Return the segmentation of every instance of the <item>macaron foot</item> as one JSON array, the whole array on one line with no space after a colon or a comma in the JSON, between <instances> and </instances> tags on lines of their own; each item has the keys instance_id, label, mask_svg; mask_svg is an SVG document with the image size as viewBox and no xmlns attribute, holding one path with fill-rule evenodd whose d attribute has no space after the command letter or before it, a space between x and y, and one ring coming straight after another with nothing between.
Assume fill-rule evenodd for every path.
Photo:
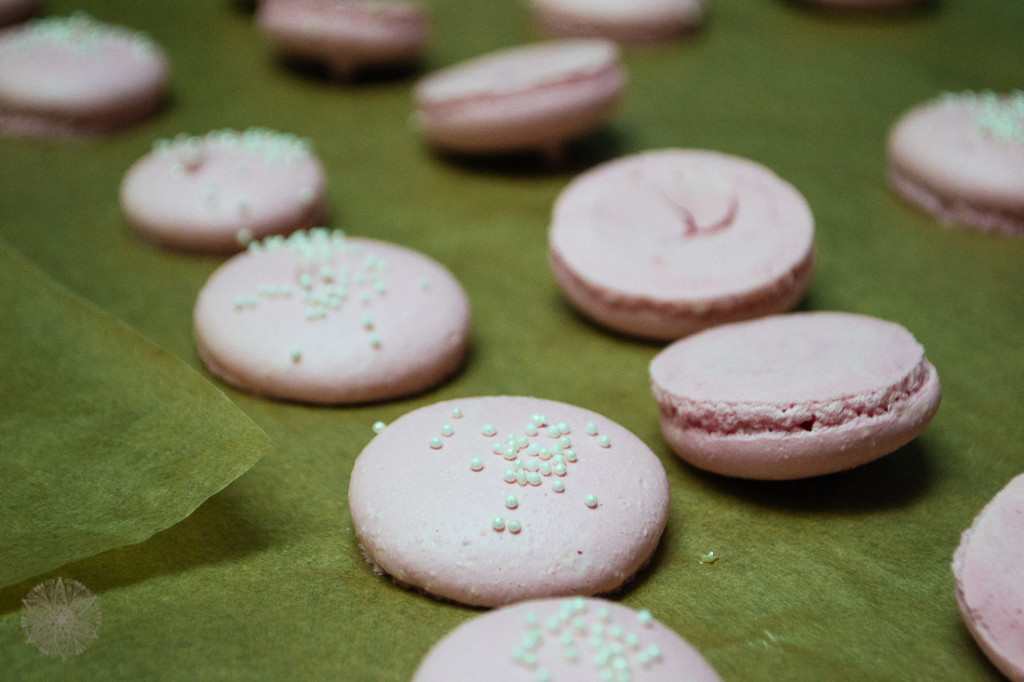
<instances>
[{"instance_id":1,"label":"macaron foot","mask_svg":"<svg viewBox=\"0 0 1024 682\"><path fill-rule=\"evenodd\" d=\"M562 142L556 142L542 148L541 152L545 159L547 164L551 167L558 167L562 165L565 159L566 154L565 149L566 145Z\"/></svg>"}]
</instances>

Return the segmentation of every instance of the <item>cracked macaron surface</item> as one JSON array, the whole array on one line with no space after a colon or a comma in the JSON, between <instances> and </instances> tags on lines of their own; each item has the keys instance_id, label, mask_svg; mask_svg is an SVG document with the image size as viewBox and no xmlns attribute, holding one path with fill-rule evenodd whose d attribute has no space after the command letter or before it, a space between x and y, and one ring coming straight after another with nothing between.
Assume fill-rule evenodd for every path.
<instances>
[{"instance_id":1,"label":"cracked macaron surface","mask_svg":"<svg viewBox=\"0 0 1024 682\"><path fill-rule=\"evenodd\" d=\"M552 272L570 302L588 317L611 330L646 338L670 341L717 324L785 311L796 304L809 284L814 262L814 218L800 192L759 163L714 151L669 149L640 153L600 165L571 181L555 202L549 236Z\"/></svg>"}]
</instances>

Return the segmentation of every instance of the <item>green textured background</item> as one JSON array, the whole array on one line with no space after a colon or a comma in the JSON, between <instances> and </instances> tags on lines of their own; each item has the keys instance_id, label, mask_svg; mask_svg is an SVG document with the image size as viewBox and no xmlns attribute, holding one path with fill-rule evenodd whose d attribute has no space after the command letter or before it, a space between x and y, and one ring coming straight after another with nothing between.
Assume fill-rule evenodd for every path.
<instances>
[{"instance_id":1,"label":"green textured background","mask_svg":"<svg viewBox=\"0 0 1024 682\"><path fill-rule=\"evenodd\" d=\"M157 119L100 141L72 144L0 138L0 236L58 282L89 299L204 374L192 342L190 316L195 295L220 259L163 252L129 235L116 202L119 178L156 137L257 124L310 137L329 172L334 227L410 245L444 262L467 287L474 309L474 346L465 371L427 396L376 406L334 409L273 403L221 388L276 444L272 452L182 522L138 544L111 550L0 590L0 679L259 679L407 680L432 643L477 612L400 589L373 575L357 550L345 497L352 461L372 435L370 425L439 399L486 394L526 394L578 404L610 416L640 436L663 459L673 491L672 516L654 562L619 597L630 606L645 607L700 648L726 680L999 680L960 622L948 565L960 533L989 498L1024 467L1024 242L948 229L894 197L886 186L884 145L888 128L903 110L944 90L1024 87L1024 4L1017 0L946 0L926 11L882 18L822 14L779 0L718 0L704 31L689 42L625 52L632 85L614 124L575 147L567 166L554 171L530 159L468 163L442 159L426 150L409 128L411 79L337 86L285 68L272 58L248 14L228 0L45 0L48 14L86 9L95 17L145 30L169 51L174 102ZM660 347L605 335L574 315L560 297L546 266L546 233L551 202L577 171L620 154L668 146L712 148L762 161L805 193L817 219L820 262L804 308L854 311L899 321L921 340L943 381L944 402L926 434L890 457L848 473L789 483L739 482L695 471L675 458L660 437L645 368ZM85 653L62 662L26 645L19 624L20 599L50 575L76 579L97 593L104 616L99 639ZM510 0L433 0L434 37L428 65L440 67L491 49L535 39L524 3ZM699 555L713 549L722 559L700 566Z\"/></svg>"}]
</instances>

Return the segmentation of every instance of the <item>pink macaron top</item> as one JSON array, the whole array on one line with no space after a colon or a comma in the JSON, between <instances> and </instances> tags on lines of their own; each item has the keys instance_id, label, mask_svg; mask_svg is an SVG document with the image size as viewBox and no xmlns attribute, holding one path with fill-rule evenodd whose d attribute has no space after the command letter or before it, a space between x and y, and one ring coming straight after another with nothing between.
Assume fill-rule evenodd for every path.
<instances>
[{"instance_id":1,"label":"pink macaron top","mask_svg":"<svg viewBox=\"0 0 1024 682\"><path fill-rule=\"evenodd\" d=\"M170 246L207 250L237 250L250 241L273 233L311 227L322 217L326 178L323 167L313 154L309 140L256 127L242 132L221 129L202 136L179 136L175 139L157 141L152 152L139 159L127 172L121 186L121 204L128 218L146 237Z\"/></svg>"},{"instance_id":2,"label":"pink macaron top","mask_svg":"<svg viewBox=\"0 0 1024 682\"><path fill-rule=\"evenodd\" d=\"M423 47L428 37L429 25L427 11L421 3L401 0L264 0L259 9L260 24L283 46L302 54L326 56L333 55L351 59L353 66L378 61L385 62L417 54Z\"/></svg>"},{"instance_id":3,"label":"pink macaron top","mask_svg":"<svg viewBox=\"0 0 1024 682\"><path fill-rule=\"evenodd\" d=\"M995 665L1013 682L1024 682L1024 474L1015 478L989 502L962 536L953 561L953 570L956 580L956 596L965 621L978 643Z\"/></svg>"},{"instance_id":4,"label":"pink macaron top","mask_svg":"<svg viewBox=\"0 0 1024 682\"><path fill-rule=\"evenodd\" d=\"M69 17L53 17L35 20L0 32L0 107L6 106L24 112L76 118L113 113L141 98L156 98L166 87L167 63L162 50L142 33L98 22L83 14L76 14Z\"/></svg>"},{"instance_id":5,"label":"pink macaron top","mask_svg":"<svg viewBox=\"0 0 1024 682\"><path fill-rule=\"evenodd\" d=\"M377 568L404 583L440 597L471 605L492 606L531 598L603 593L618 589L648 561L658 543L667 520L669 497L667 477L657 456L633 434L611 420L583 408L547 400L508 396L468 398L439 403L410 412L387 426L360 454L352 471L349 499L353 522L366 556Z\"/></svg>"},{"instance_id":6,"label":"pink macaron top","mask_svg":"<svg viewBox=\"0 0 1024 682\"><path fill-rule=\"evenodd\" d=\"M618 603L592 598L575 597L570 599L535 600L498 609L469 620L448 634L431 649L413 676L413 682L465 682L483 680L490 682L595 682L625 680L632 682L717 682L721 679L695 648L670 629L656 620L648 610L634 610Z\"/></svg>"},{"instance_id":7,"label":"pink macaron top","mask_svg":"<svg viewBox=\"0 0 1024 682\"><path fill-rule=\"evenodd\" d=\"M416 86L415 95L418 106L427 107L456 104L462 100L476 100L490 97L494 98L569 84L611 71L619 72L619 51L613 43L602 40L564 40L532 44L509 49L475 58L433 73L422 79Z\"/></svg>"},{"instance_id":8,"label":"pink macaron top","mask_svg":"<svg viewBox=\"0 0 1024 682\"><path fill-rule=\"evenodd\" d=\"M200 352L211 371L235 385L258 394L312 403L355 403L391 398L427 389L452 373L461 364L468 339L470 319L469 301L457 280L441 265L427 256L398 245L364 238L347 238L338 232L316 229L253 243L214 272L200 293L194 311L195 333Z\"/></svg>"},{"instance_id":9,"label":"pink macaron top","mask_svg":"<svg viewBox=\"0 0 1024 682\"><path fill-rule=\"evenodd\" d=\"M758 163L717 152L673 149L648 152L606 163L579 176L562 193L554 207L550 238L551 248L575 275L593 286L612 286L618 294L656 301L700 302L745 294L784 278L812 257L813 248L813 217L800 192Z\"/></svg>"},{"instance_id":10,"label":"pink macaron top","mask_svg":"<svg viewBox=\"0 0 1024 682\"><path fill-rule=\"evenodd\" d=\"M36 10L39 4L39 0L0 0L0 27L21 21L31 16Z\"/></svg>"},{"instance_id":11,"label":"pink macaron top","mask_svg":"<svg viewBox=\"0 0 1024 682\"><path fill-rule=\"evenodd\" d=\"M962 200L989 210L1024 214L1024 92L1001 96L992 93L974 93L948 94L914 108L899 119L888 138L889 156L895 171L947 200Z\"/></svg>"},{"instance_id":12,"label":"pink macaron top","mask_svg":"<svg viewBox=\"0 0 1024 682\"><path fill-rule=\"evenodd\" d=\"M702 14L702 4L700 0L632 0L626 3L619 0L533 0L534 6L545 10L562 12L600 22L631 24L698 24Z\"/></svg>"},{"instance_id":13,"label":"pink macaron top","mask_svg":"<svg viewBox=\"0 0 1024 682\"><path fill-rule=\"evenodd\" d=\"M815 312L782 315L710 329L671 345L651 363L652 379L664 390L693 400L780 404L836 400L873 393L899 384L917 374L924 357L924 349L903 326L867 316L836 312Z\"/></svg>"}]
</instances>

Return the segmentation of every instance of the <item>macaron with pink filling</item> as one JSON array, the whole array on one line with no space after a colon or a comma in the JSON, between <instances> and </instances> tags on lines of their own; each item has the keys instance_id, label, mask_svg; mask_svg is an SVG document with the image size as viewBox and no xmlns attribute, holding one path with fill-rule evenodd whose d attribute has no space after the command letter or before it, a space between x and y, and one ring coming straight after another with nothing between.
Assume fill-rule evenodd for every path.
<instances>
[{"instance_id":1,"label":"macaron with pink filling","mask_svg":"<svg viewBox=\"0 0 1024 682\"><path fill-rule=\"evenodd\" d=\"M494 682L599 682L622 680L633 682L719 682L721 678L697 650L672 630L656 620L648 609L635 610L621 604L594 598L575 597L568 599L533 600L494 610L467 621L440 640L421 661L411 682L445 682L479 680Z\"/></svg>"},{"instance_id":2,"label":"macaron with pink filling","mask_svg":"<svg viewBox=\"0 0 1024 682\"><path fill-rule=\"evenodd\" d=\"M44 137L88 136L107 132L127 126L153 114L164 103L168 77L167 61L162 50L142 33L96 21L81 12L71 16L36 19L0 31L0 130L8 134Z\"/></svg>"},{"instance_id":3,"label":"macaron with pink filling","mask_svg":"<svg viewBox=\"0 0 1024 682\"><path fill-rule=\"evenodd\" d=\"M550 35L561 37L602 37L624 44L656 43L679 37L695 30L701 25L704 12L702 0L633 0L629 3L618 0L531 0L531 6L534 20L541 30Z\"/></svg>"},{"instance_id":4,"label":"macaron with pink filling","mask_svg":"<svg viewBox=\"0 0 1024 682\"><path fill-rule=\"evenodd\" d=\"M423 3L400 0L263 0L258 7L257 23L276 50L284 56L322 64L336 77L347 78L357 71L367 67L399 67L414 64L424 55L429 37L429 15Z\"/></svg>"},{"instance_id":5,"label":"macaron with pink filling","mask_svg":"<svg viewBox=\"0 0 1024 682\"><path fill-rule=\"evenodd\" d=\"M1012 682L1024 682L1024 474L1013 479L988 503L961 537L952 565L956 586L956 597L964 621L977 643L995 666Z\"/></svg>"},{"instance_id":6,"label":"macaron with pink filling","mask_svg":"<svg viewBox=\"0 0 1024 682\"><path fill-rule=\"evenodd\" d=\"M683 459L697 467L720 474L751 479L797 479L845 470L870 462L907 444L924 430L938 408L941 394L938 374L911 333L899 324L861 315L835 312L810 312L774 316L712 328L672 344L655 357L650 367L652 390L659 407L662 432L669 445Z\"/></svg>"},{"instance_id":7,"label":"macaron with pink filling","mask_svg":"<svg viewBox=\"0 0 1024 682\"><path fill-rule=\"evenodd\" d=\"M213 273L199 294L194 311L194 333L199 352L209 371L229 384L261 396L307 403L348 404L381 401L423 392L443 382L463 364L470 333L470 307L461 285L445 267L423 254L392 243L346 236L320 228L250 243L246 251L231 258Z\"/></svg>"},{"instance_id":8,"label":"macaron with pink filling","mask_svg":"<svg viewBox=\"0 0 1024 682\"><path fill-rule=\"evenodd\" d=\"M202 136L181 136L157 141L152 151L141 158L127 171L120 188L121 205L130 225L140 236L161 246L192 251L219 252L237 251L253 240L276 234L287 234L322 224L326 213L326 174L307 139L266 129L251 128L241 132L227 129L214 131Z\"/></svg>"},{"instance_id":9,"label":"macaron with pink filling","mask_svg":"<svg viewBox=\"0 0 1024 682\"><path fill-rule=\"evenodd\" d=\"M361 451L353 468L348 492L352 523L364 554L377 573L390 575L396 582L439 598L475 606L494 606L535 598L608 593L620 589L652 557L667 522L670 495L666 474L657 456L631 432L602 415L571 405L537 398L504 396L468 398L438 403L412 411L388 425L377 424L378 435Z\"/></svg>"},{"instance_id":10,"label":"macaron with pink filling","mask_svg":"<svg viewBox=\"0 0 1024 682\"><path fill-rule=\"evenodd\" d=\"M948 224L967 226L982 230L1016 236L1024 236L1024 91L1004 95L992 93L948 93L914 108L901 117L890 132L888 143L888 173L891 186L902 197Z\"/></svg>"},{"instance_id":11,"label":"macaron with pink filling","mask_svg":"<svg viewBox=\"0 0 1024 682\"><path fill-rule=\"evenodd\" d=\"M0 0L0 27L5 26L19 22L29 18L35 13L39 5L39 0Z\"/></svg>"},{"instance_id":12,"label":"macaron with pink filling","mask_svg":"<svg viewBox=\"0 0 1024 682\"><path fill-rule=\"evenodd\" d=\"M577 177L562 192L555 203L549 235L550 261L556 279L571 304L594 322L620 333L656 340L673 340L714 325L786 311L799 301L809 284L814 264L814 220L801 193L764 166L746 159L713 151L672 149L641 153L605 163Z\"/></svg>"},{"instance_id":13,"label":"macaron with pink filling","mask_svg":"<svg viewBox=\"0 0 1024 682\"><path fill-rule=\"evenodd\" d=\"M429 74L417 83L414 94L418 124L426 139L438 149L454 153L481 154L519 151L540 151L557 158L566 142L602 127L616 111L626 84L626 77L616 45L608 40L583 39L544 42L516 47L487 54Z\"/></svg>"}]
</instances>

